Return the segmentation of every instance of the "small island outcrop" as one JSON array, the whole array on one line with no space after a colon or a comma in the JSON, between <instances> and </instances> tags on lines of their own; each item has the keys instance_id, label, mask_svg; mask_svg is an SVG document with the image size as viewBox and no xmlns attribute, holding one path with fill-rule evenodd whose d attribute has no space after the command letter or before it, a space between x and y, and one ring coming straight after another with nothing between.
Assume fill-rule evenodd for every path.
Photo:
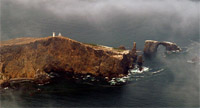
<instances>
[{"instance_id":1,"label":"small island outcrop","mask_svg":"<svg viewBox=\"0 0 200 108\"><path fill-rule=\"evenodd\" d=\"M68 38L66 37L59 36L55 37L35 38L19 38L7 41L1 42L0 51L1 58L0 65L0 84L4 83L2 82L18 79L37 79L37 78L41 79L40 77L43 76L42 79L48 79L48 74L53 72L57 74L62 75L65 77L70 74L90 74L96 76L109 77L107 78L117 77L121 75L126 75L129 69L133 67L134 62L136 62L137 54L135 53L136 47L132 51L120 49L116 49L109 47L99 45L95 45L85 44Z\"/></svg>"},{"instance_id":2,"label":"small island outcrop","mask_svg":"<svg viewBox=\"0 0 200 108\"><path fill-rule=\"evenodd\" d=\"M145 42L144 51L144 55L150 57L154 56L156 54L158 46L161 45L163 45L166 49L166 51L175 52L180 52L181 50L181 48L180 47L175 44L177 43L174 43L166 41L158 42L160 41L150 40L146 40Z\"/></svg>"}]
</instances>

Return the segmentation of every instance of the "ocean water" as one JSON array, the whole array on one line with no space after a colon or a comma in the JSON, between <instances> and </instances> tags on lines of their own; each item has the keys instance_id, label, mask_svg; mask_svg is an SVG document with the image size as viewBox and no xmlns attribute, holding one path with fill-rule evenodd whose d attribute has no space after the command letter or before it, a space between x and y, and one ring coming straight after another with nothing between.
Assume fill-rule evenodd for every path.
<instances>
[{"instance_id":1,"label":"ocean water","mask_svg":"<svg viewBox=\"0 0 200 108\"><path fill-rule=\"evenodd\" d=\"M21 37L42 37L51 36L53 32L60 33L64 36L86 43L95 43L115 47L122 45L131 50L134 40L137 44L137 49L142 51L144 46L144 41L149 39L161 41L169 41L177 43L183 50L181 54L176 54L165 57L164 54L164 47L160 46L159 45L157 57L153 59L145 59L144 66L147 71L139 72L136 70L130 70L131 75L127 78L119 81L127 81L125 85L119 86L91 84L79 84L72 82L60 81L60 82L36 87L32 90L15 89L15 90L9 88L0 93L0 105L2 108L41 107L188 107L200 107L199 90L199 73L200 71L198 62L197 64L188 63L191 59L200 55L199 32L199 7L200 3L196 1L185 0L181 1L175 0L174 1L168 0L152 0L148 1L140 0L121 0L117 1L111 0L106 1L74 0L54 0L50 1L44 0L36 0L32 1L26 0L1 0L1 41Z\"/></svg>"}]
</instances>

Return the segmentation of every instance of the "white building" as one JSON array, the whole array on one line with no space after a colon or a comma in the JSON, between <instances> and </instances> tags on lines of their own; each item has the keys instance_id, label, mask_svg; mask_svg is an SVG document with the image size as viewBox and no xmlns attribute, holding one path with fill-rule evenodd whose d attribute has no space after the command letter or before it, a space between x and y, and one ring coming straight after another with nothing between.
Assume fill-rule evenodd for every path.
<instances>
[{"instance_id":1,"label":"white building","mask_svg":"<svg viewBox=\"0 0 200 108\"><path fill-rule=\"evenodd\" d=\"M53 37L55 37L55 32L53 32Z\"/></svg>"},{"instance_id":2,"label":"white building","mask_svg":"<svg viewBox=\"0 0 200 108\"><path fill-rule=\"evenodd\" d=\"M59 32L58 36L62 36L61 32L60 34Z\"/></svg>"}]
</instances>

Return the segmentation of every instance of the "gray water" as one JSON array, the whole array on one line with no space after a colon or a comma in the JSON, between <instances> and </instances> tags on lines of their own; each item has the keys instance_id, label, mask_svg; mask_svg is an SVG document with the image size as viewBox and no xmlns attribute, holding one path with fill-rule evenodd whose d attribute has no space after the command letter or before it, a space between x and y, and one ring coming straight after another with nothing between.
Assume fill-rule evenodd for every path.
<instances>
[{"instance_id":1,"label":"gray water","mask_svg":"<svg viewBox=\"0 0 200 108\"><path fill-rule=\"evenodd\" d=\"M61 32L62 35L85 43L95 43L115 47L123 45L129 50L132 46L133 41L137 42L137 49L142 50L144 46L144 41L149 39L161 41L169 41L177 43L179 46L188 48L189 52L184 54L176 55L165 58L160 55L154 60L150 60L146 59L144 65L154 70L165 69L158 74L146 76L137 81L132 81L125 85L116 87L112 86L107 87L91 85L81 85L70 82L61 82L57 84L41 86L42 92L30 94L22 90L9 90L4 93L1 93L1 107L11 108L20 107L199 107L199 65L190 64L186 61L198 55L200 47L199 42L199 16L200 12L199 1L181 0L183 1L173 0L152 0L148 1L142 0L93 0L36 0L1 0L1 40L7 40L19 37L44 37L52 35L52 32ZM159 47L160 54L163 53L162 48Z\"/></svg>"}]
</instances>

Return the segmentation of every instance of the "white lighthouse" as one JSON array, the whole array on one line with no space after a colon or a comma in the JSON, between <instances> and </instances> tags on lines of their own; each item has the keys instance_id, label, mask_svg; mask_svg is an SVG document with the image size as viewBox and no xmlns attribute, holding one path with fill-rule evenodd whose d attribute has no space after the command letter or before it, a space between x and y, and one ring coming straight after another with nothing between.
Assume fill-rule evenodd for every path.
<instances>
[{"instance_id":1,"label":"white lighthouse","mask_svg":"<svg viewBox=\"0 0 200 108\"><path fill-rule=\"evenodd\" d=\"M55 32L53 32L53 37L55 37Z\"/></svg>"}]
</instances>

